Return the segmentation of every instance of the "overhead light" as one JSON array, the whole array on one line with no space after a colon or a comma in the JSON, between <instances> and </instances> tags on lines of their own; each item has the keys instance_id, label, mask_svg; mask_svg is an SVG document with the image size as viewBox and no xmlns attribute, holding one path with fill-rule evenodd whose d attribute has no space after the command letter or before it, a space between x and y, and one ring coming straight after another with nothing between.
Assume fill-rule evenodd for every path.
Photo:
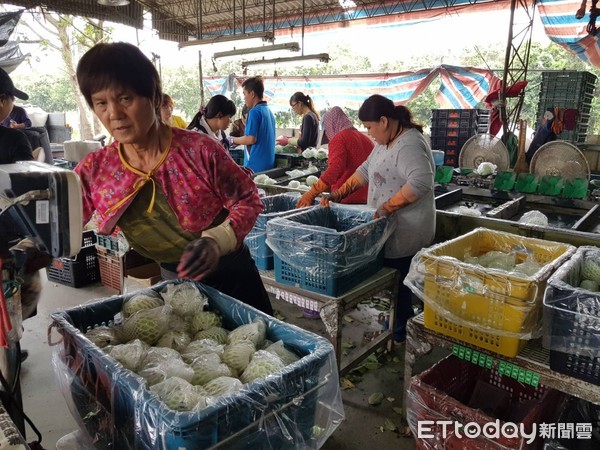
<instances>
[{"instance_id":1,"label":"overhead light","mask_svg":"<svg viewBox=\"0 0 600 450\"><path fill-rule=\"evenodd\" d=\"M223 35L200 39L190 40L179 43L179 48L198 45L211 44L234 41L252 39L260 39L264 42L274 42L274 34L271 32L254 32L251 33Z\"/></svg>"},{"instance_id":2,"label":"overhead light","mask_svg":"<svg viewBox=\"0 0 600 450\"><path fill-rule=\"evenodd\" d=\"M328 53L322 53L318 54L304 55L298 56L277 58L271 59L263 59L251 61L242 61L242 67L246 67L255 65L279 64L283 63L300 61L315 60L326 63L330 61L330 57Z\"/></svg>"},{"instance_id":3,"label":"overhead light","mask_svg":"<svg viewBox=\"0 0 600 450\"><path fill-rule=\"evenodd\" d=\"M269 51L288 50L294 52L300 51L299 43L295 42L290 42L279 44L269 45L258 47L235 49L227 51L219 52L214 53L213 58L215 59L232 56L242 56L247 54L267 52Z\"/></svg>"},{"instance_id":4,"label":"overhead light","mask_svg":"<svg viewBox=\"0 0 600 450\"><path fill-rule=\"evenodd\" d=\"M98 4L106 6L126 6L130 4L130 0L98 0Z\"/></svg>"}]
</instances>

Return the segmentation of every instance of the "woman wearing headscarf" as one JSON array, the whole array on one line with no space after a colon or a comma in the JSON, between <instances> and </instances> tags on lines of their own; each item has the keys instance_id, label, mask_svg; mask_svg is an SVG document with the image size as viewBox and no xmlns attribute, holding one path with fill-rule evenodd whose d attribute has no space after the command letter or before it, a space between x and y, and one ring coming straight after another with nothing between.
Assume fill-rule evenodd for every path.
<instances>
[{"instance_id":1,"label":"woman wearing headscarf","mask_svg":"<svg viewBox=\"0 0 600 450\"><path fill-rule=\"evenodd\" d=\"M410 110L401 104L397 106L389 99L380 95L373 95L363 102L359 110L359 118L377 144L368 158L340 188L332 192L329 198L324 198L321 203L327 205L329 201L339 202L368 183L369 188L367 204L376 210L375 217L386 217L395 228L385 244L384 265L397 269L400 273L394 332L394 341L403 342L406 337L406 323L413 314L411 290L402 283L408 272L412 258L421 249L430 245L434 239L436 212L433 186L434 182L435 165L430 147L423 135L422 126L414 122Z\"/></svg>"},{"instance_id":2,"label":"woman wearing headscarf","mask_svg":"<svg viewBox=\"0 0 600 450\"><path fill-rule=\"evenodd\" d=\"M317 182L312 185L311 189L304 194L298 202L297 207L303 207L312 205L316 196L327 190L335 191L346 181L367 158L373 149L374 143L369 137L357 130L341 108L336 106L325 114L323 120L324 131L330 141L328 147L329 154L328 159L328 168L321 176ZM366 185L342 199L342 203L363 204L367 203L368 185Z\"/></svg>"}]
</instances>

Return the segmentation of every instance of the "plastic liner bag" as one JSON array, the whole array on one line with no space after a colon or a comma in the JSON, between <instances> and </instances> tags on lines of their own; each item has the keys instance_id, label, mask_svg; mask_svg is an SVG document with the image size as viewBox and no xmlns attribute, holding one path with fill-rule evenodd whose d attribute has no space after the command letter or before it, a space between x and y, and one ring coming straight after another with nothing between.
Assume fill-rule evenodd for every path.
<instances>
[{"instance_id":1,"label":"plastic liner bag","mask_svg":"<svg viewBox=\"0 0 600 450\"><path fill-rule=\"evenodd\" d=\"M528 339L539 337L542 333L541 306L546 282L552 273L574 254L576 248L567 244L525 237L483 228L478 228L462 236L424 249L413 258L409 272L404 282L425 304L426 323L428 312L456 324L484 333L513 338ZM503 254L507 260L514 257L515 267L522 270L539 265L539 270L530 275L507 269L484 267L476 262L482 256L494 251L496 256Z\"/></svg>"},{"instance_id":2,"label":"plastic liner bag","mask_svg":"<svg viewBox=\"0 0 600 450\"><path fill-rule=\"evenodd\" d=\"M272 344L265 348L266 351L275 354L279 356L286 366L295 362L299 359L297 355L291 351L285 348L284 342L280 340Z\"/></svg>"},{"instance_id":3,"label":"plastic liner bag","mask_svg":"<svg viewBox=\"0 0 600 450\"><path fill-rule=\"evenodd\" d=\"M539 211L537 210L529 211L522 215L518 222L521 224L532 225L544 227L548 227L548 217Z\"/></svg>"},{"instance_id":4,"label":"plastic liner bag","mask_svg":"<svg viewBox=\"0 0 600 450\"><path fill-rule=\"evenodd\" d=\"M272 256L272 252L266 244L266 230L267 222L272 219L296 213L305 209L296 209L296 206L301 197L300 193L284 193L261 198L264 208L257 218L254 226L244 240L250 251L253 257L267 257Z\"/></svg>"},{"instance_id":5,"label":"plastic liner bag","mask_svg":"<svg viewBox=\"0 0 600 450\"><path fill-rule=\"evenodd\" d=\"M544 334L543 345L550 350L593 359L588 364L600 367L600 292L595 292L580 286L585 281L600 284L600 248L591 246L580 246L574 256L557 270L549 279L543 300L544 310Z\"/></svg>"},{"instance_id":6,"label":"plastic liner bag","mask_svg":"<svg viewBox=\"0 0 600 450\"><path fill-rule=\"evenodd\" d=\"M294 268L316 276L328 276L336 277L351 272L376 260L380 255L387 239L393 231L392 221L389 226L385 218L372 219L376 210L365 206L351 205L337 205L331 204L330 207L317 207L283 217L274 219L267 223L267 244L280 259Z\"/></svg>"},{"instance_id":7,"label":"plastic liner bag","mask_svg":"<svg viewBox=\"0 0 600 450\"><path fill-rule=\"evenodd\" d=\"M99 400L97 396L101 391L110 387L110 379L100 380L101 385L95 387L85 374L86 361L80 356L68 356L64 353L64 349L59 346L55 346L52 356L52 364L58 386L64 397L68 408L79 427L79 440L89 445L90 448L108 448L115 439L115 424L110 411ZM134 443L132 438L127 443L127 439L122 435L124 448L133 448ZM83 446L75 448L89 448Z\"/></svg>"},{"instance_id":8,"label":"plastic liner bag","mask_svg":"<svg viewBox=\"0 0 600 450\"><path fill-rule=\"evenodd\" d=\"M232 330L261 318L266 327L266 338L272 342L283 341L286 348L299 356L299 360L261 379L245 384L233 377L217 377L203 386L208 394L206 408L189 411L177 411L171 408L147 387L147 381L127 369L90 342L82 333L93 326L111 322L121 310L123 301L131 298L132 294L111 297L53 313L51 327L63 338L54 348L59 367L55 369L63 385L62 392L75 406L72 411L78 421L96 440L99 448L112 447L124 449L218 448L240 448L319 449L344 418L337 368L333 347L328 340L289 324L284 323L200 283L193 283L208 300L208 309L218 313L223 319L223 327ZM181 280L159 283L141 293L162 292L170 285L189 283ZM181 403L174 400L173 404L177 409ZM188 388L183 382L178 382L181 388ZM174 351L162 347L161 351Z\"/></svg>"}]
</instances>

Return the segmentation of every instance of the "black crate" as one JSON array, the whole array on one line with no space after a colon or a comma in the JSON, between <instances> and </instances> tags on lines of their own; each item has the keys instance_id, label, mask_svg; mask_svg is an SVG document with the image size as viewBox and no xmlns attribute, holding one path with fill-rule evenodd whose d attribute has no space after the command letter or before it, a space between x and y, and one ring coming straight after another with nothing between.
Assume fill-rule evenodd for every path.
<instances>
[{"instance_id":1,"label":"black crate","mask_svg":"<svg viewBox=\"0 0 600 450\"><path fill-rule=\"evenodd\" d=\"M95 244L96 238L94 231L84 231L83 236L82 248L75 258L54 258L50 265L46 268L48 280L76 288L84 286L100 280L99 265Z\"/></svg>"},{"instance_id":2,"label":"black crate","mask_svg":"<svg viewBox=\"0 0 600 450\"><path fill-rule=\"evenodd\" d=\"M444 165L449 166L457 167L458 165L458 158L459 157L455 156L446 155L444 159Z\"/></svg>"},{"instance_id":3,"label":"black crate","mask_svg":"<svg viewBox=\"0 0 600 450\"><path fill-rule=\"evenodd\" d=\"M556 432L554 439L546 442L549 449L556 450L591 450L600 448L600 407L582 399L571 397L567 402L560 415L557 423L564 424L591 424L591 429L587 429L590 438L578 436L583 430L574 430L573 435L561 436Z\"/></svg>"},{"instance_id":4,"label":"black crate","mask_svg":"<svg viewBox=\"0 0 600 450\"><path fill-rule=\"evenodd\" d=\"M230 148L229 153L233 160L239 165L243 165L244 163L244 150L242 149L231 149Z\"/></svg>"},{"instance_id":5,"label":"black crate","mask_svg":"<svg viewBox=\"0 0 600 450\"><path fill-rule=\"evenodd\" d=\"M435 118L435 116L432 120L432 128L445 129L447 128L448 123L448 119L446 118L439 118L441 117Z\"/></svg>"},{"instance_id":6,"label":"black crate","mask_svg":"<svg viewBox=\"0 0 600 450\"><path fill-rule=\"evenodd\" d=\"M542 83L555 83L564 86L571 86L583 83L591 83L595 84L598 76L586 71L568 71L564 70L562 71L548 71L542 72Z\"/></svg>"},{"instance_id":7,"label":"black crate","mask_svg":"<svg viewBox=\"0 0 600 450\"><path fill-rule=\"evenodd\" d=\"M72 128L65 126L58 126L48 125L46 127L49 137L50 143L63 143L66 141L71 139L72 133Z\"/></svg>"},{"instance_id":8,"label":"black crate","mask_svg":"<svg viewBox=\"0 0 600 450\"><path fill-rule=\"evenodd\" d=\"M544 309L544 346L550 349L550 369L600 386L600 294L582 289L573 287L579 284L585 260L598 260L599 248L588 246L580 246L572 258L564 264L549 278L543 301Z\"/></svg>"}]
</instances>

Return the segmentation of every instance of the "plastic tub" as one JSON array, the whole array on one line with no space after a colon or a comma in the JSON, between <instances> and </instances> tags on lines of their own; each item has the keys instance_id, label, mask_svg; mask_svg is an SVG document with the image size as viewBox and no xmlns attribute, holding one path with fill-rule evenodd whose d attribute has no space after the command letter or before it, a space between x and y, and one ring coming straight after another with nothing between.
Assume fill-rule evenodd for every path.
<instances>
[{"instance_id":1,"label":"plastic tub","mask_svg":"<svg viewBox=\"0 0 600 450\"><path fill-rule=\"evenodd\" d=\"M436 166L442 166L444 163L444 158L445 154L444 151L440 150L432 150L432 153L434 161Z\"/></svg>"}]
</instances>

